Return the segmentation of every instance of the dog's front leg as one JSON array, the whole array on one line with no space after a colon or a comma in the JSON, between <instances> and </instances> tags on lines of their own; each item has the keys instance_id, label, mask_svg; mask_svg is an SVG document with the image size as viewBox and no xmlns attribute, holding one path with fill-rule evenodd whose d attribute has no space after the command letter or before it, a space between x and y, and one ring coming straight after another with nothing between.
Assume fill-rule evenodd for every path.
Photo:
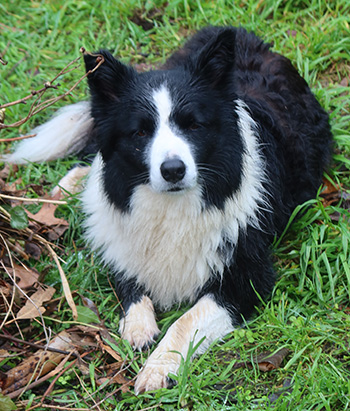
<instances>
[{"instance_id":1,"label":"dog's front leg","mask_svg":"<svg viewBox=\"0 0 350 411\"><path fill-rule=\"evenodd\" d=\"M136 394L146 391L167 387L167 378L169 373L176 374L180 365L182 357L186 358L191 340L195 346L204 336L205 338L195 353L200 354L204 352L215 339L219 339L233 330L232 320L228 311L217 303L213 295L209 294L203 297L188 311L182 316L171 326L158 346L150 356L136 379L135 388Z\"/></svg>"},{"instance_id":2,"label":"dog's front leg","mask_svg":"<svg viewBox=\"0 0 350 411\"><path fill-rule=\"evenodd\" d=\"M119 324L119 331L122 338L127 340L134 349L141 350L149 347L155 340L159 333L159 329L156 322L155 314L153 304L149 297L146 296L141 288L136 285L133 281L125 281L119 282L116 278L116 287L117 293L122 302L121 318Z\"/></svg>"}]
</instances>

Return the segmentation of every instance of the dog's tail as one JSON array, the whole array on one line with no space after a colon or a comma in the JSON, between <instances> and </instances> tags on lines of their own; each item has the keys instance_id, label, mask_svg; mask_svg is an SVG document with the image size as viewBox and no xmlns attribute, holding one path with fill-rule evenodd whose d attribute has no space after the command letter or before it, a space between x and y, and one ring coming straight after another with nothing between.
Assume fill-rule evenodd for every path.
<instances>
[{"instance_id":1,"label":"dog's tail","mask_svg":"<svg viewBox=\"0 0 350 411\"><path fill-rule=\"evenodd\" d=\"M17 145L15 151L11 154L4 155L0 156L0 160L6 162L20 164L30 162L42 162L64 157L69 154L78 152L84 148L90 136L93 125L93 121L90 112L90 102L81 102L59 109L54 117L44 124L39 126L32 131L36 136L22 141Z\"/></svg>"}]
</instances>

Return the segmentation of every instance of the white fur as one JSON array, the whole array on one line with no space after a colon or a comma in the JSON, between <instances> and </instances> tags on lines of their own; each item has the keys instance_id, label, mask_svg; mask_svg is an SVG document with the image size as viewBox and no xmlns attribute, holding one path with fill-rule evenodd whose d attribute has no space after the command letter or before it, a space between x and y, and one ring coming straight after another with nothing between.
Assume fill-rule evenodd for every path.
<instances>
[{"instance_id":1,"label":"white fur","mask_svg":"<svg viewBox=\"0 0 350 411\"><path fill-rule=\"evenodd\" d=\"M82 148L88 136L88 133L92 126L92 119L90 113L90 102L80 102L60 109L52 119L31 131L37 136L22 141L18 144L14 153L1 156L0 160L12 163L42 162L56 159L75 152Z\"/></svg>"},{"instance_id":2,"label":"white fur","mask_svg":"<svg viewBox=\"0 0 350 411\"><path fill-rule=\"evenodd\" d=\"M169 119L172 109L172 104L170 94L164 85L161 88L153 93L153 98L158 114L158 124L154 139L151 145L149 157L150 159L150 180L152 188L156 191L160 192L168 190L172 184L169 184L162 176L160 170L161 164L168 159L177 158L181 159L184 163L186 167L186 174L179 184L176 184L182 188L190 188L195 185L197 178L197 172L195 163L192 155L190 146L184 139L179 136L171 125Z\"/></svg>"},{"instance_id":3,"label":"white fur","mask_svg":"<svg viewBox=\"0 0 350 411\"><path fill-rule=\"evenodd\" d=\"M77 194L83 190L83 181L84 177L86 177L90 170L91 166L84 166L82 167L75 167L68 172L59 182L57 186L53 188L51 195L56 197L60 192L60 196L63 197L68 194Z\"/></svg>"},{"instance_id":4,"label":"white fur","mask_svg":"<svg viewBox=\"0 0 350 411\"><path fill-rule=\"evenodd\" d=\"M197 292L208 280L212 274L222 276L225 266L231 261L233 249L229 250L224 257L217 252L224 241L230 241L233 245L237 243L239 229L245 229L248 223L258 226L257 214L264 194L262 184L264 176L263 162L259 155L255 124L242 104L238 102L239 123L245 147L243 159L243 176L241 186L237 193L227 200L223 211L213 208L204 208L201 199L201 188L197 185L176 195L155 192L150 185L137 186L131 199L130 213L123 213L110 203L103 190L101 173L104 162L99 154L95 159L83 197L84 208L87 215L86 223L87 235L92 247L100 250L105 262L109 264L118 272L123 272L126 278L133 278L146 289L152 300L166 310L174 304L194 300Z\"/></svg>"},{"instance_id":5,"label":"white fur","mask_svg":"<svg viewBox=\"0 0 350 411\"><path fill-rule=\"evenodd\" d=\"M177 374L182 358L186 359L190 342L193 341L193 347L205 338L197 350L195 354L200 354L206 351L212 342L223 337L234 329L230 315L227 310L219 306L211 296L207 295L202 298L188 311L171 326L162 340L147 360L143 368L136 379L135 386L135 393L158 389L167 386L167 377L169 373Z\"/></svg>"},{"instance_id":6,"label":"white fur","mask_svg":"<svg viewBox=\"0 0 350 411\"><path fill-rule=\"evenodd\" d=\"M119 326L119 330L121 337L129 341L133 348L140 350L154 341L154 340L159 333L159 329L156 323L154 308L151 300L147 297L143 296L140 302L131 304L126 314L120 321Z\"/></svg>"}]
</instances>

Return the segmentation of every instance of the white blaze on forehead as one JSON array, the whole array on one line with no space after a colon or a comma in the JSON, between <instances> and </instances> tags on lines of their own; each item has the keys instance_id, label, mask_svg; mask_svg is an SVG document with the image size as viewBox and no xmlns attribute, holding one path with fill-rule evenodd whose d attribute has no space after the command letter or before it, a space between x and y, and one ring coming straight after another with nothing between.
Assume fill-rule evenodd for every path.
<instances>
[{"instance_id":1,"label":"white blaze on forehead","mask_svg":"<svg viewBox=\"0 0 350 411\"><path fill-rule=\"evenodd\" d=\"M166 87L164 85L158 90L154 91L153 95L153 99L159 116L160 125L168 122L172 109L172 103L171 99L170 94Z\"/></svg>"},{"instance_id":2,"label":"white blaze on forehead","mask_svg":"<svg viewBox=\"0 0 350 411\"><path fill-rule=\"evenodd\" d=\"M186 173L181 183L181 188L191 188L196 184L197 172L195 162L191 152L191 148L187 141L183 138L175 125L170 123L170 118L173 108L173 103L168 89L164 85L159 89L154 91L153 95L153 99L157 114L157 126L154 138L151 144L149 153L150 175L151 186L157 192L166 191L171 188L169 183L163 179L160 169L163 162L172 158L178 158L183 161L186 167Z\"/></svg>"}]
</instances>

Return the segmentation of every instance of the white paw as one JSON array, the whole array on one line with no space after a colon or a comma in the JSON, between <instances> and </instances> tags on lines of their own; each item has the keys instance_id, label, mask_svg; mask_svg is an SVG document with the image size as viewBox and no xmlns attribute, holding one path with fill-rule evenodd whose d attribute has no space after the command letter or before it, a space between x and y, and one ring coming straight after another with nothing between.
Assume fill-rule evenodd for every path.
<instances>
[{"instance_id":1,"label":"white paw","mask_svg":"<svg viewBox=\"0 0 350 411\"><path fill-rule=\"evenodd\" d=\"M141 371L138 375L135 384L135 394L137 395L144 392L156 390L162 388L167 388L170 384L170 380L168 377L169 373L176 374L178 370L180 363L180 357L179 353L174 355L178 357L178 361L174 358L169 360L164 358L162 361L157 361L154 363L152 363L152 355L148 360ZM168 353L172 356L171 357L175 354L172 353Z\"/></svg>"},{"instance_id":2,"label":"white paw","mask_svg":"<svg viewBox=\"0 0 350 411\"><path fill-rule=\"evenodd\" d=\"M143 297L141 302L131 305L125 317L120 320L119 330L122 338L128 341L134 349L141 350L147 348L152 344L153 344L160 331L157 325L154 313L153 305L151 301L148 297Z\"/></svg>"}]
</instances>

